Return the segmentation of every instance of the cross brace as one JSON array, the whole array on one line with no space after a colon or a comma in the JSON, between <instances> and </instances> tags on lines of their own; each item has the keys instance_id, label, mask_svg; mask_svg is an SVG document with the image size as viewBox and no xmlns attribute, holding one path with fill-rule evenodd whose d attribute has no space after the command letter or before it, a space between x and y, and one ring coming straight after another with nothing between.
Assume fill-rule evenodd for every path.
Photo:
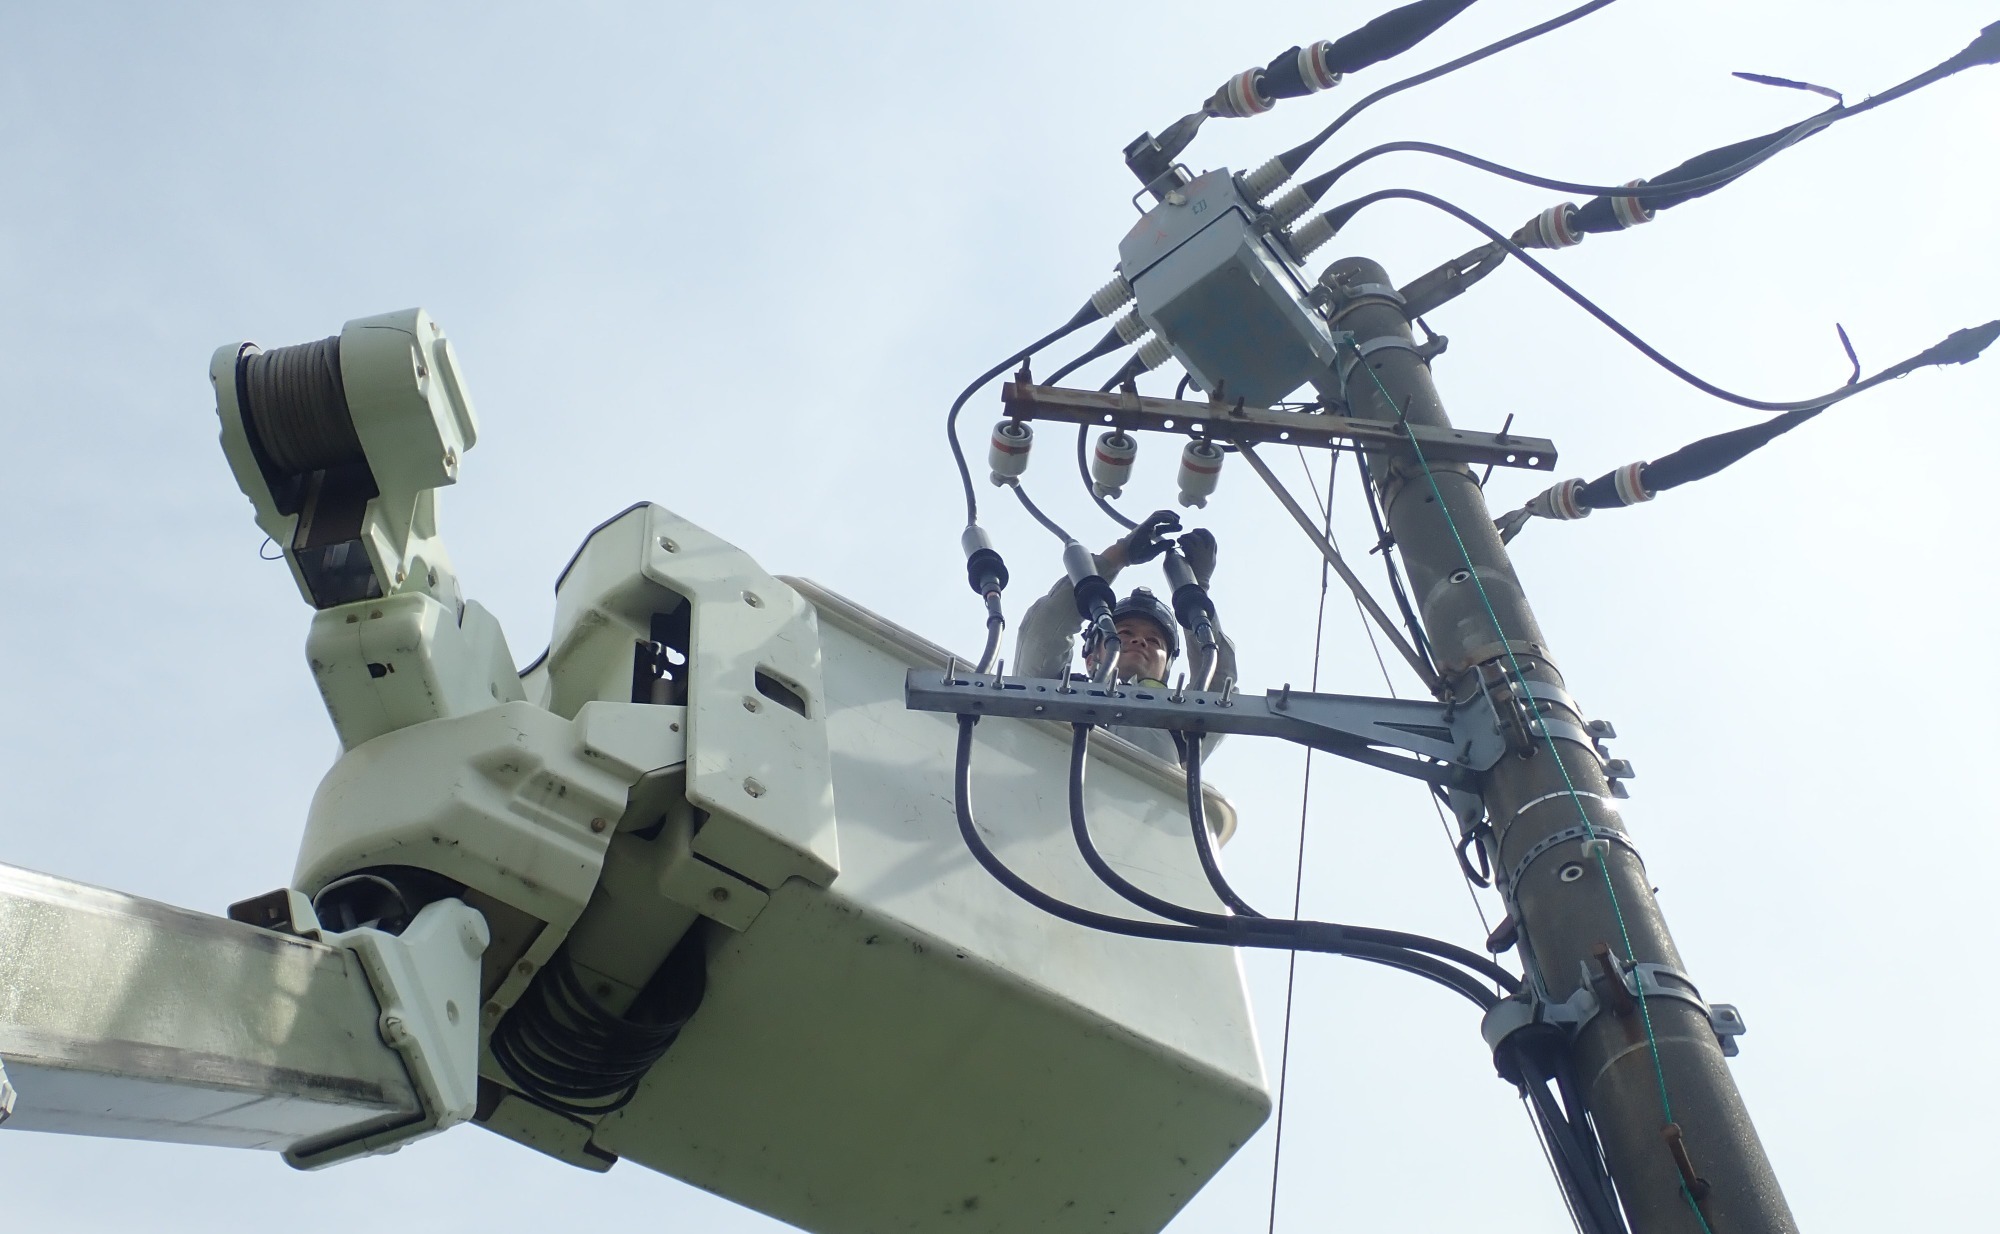
<instances>
[{"instance_id":1,"label":"cross brace","mask_svg":"<svg viewBox=\"0 0 2000 1234\"><path fill-rule=\"evenodd\" d=\"M1001 397L1008 416L1022 420L1050 420L1145 431L1161 431L1247 443L1275 442L1327 448L1386 449L1408 448L1405 428L1388 422L1361 420L1335 414L1284 411L1209 401L1182 400L1143 396L1130 391L1108 393L1006 382ZM1407 427L1429 459L1553 472L1558 452L1550 440L1511 434L1491 434L1410 423Z\"/></svg>"}]
</instances>

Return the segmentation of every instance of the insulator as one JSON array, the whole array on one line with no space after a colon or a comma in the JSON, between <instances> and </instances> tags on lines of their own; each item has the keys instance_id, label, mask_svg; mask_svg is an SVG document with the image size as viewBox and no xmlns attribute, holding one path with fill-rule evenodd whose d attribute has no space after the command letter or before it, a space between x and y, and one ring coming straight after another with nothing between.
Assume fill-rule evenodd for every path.
<instances>
[{"instance_id":1,"label":"insulator","mask_svg":"<svg viewBox=\"0 0 2000 1234\"><path fill-rule=\"evenodd\" d=\"M1536 516L1558 520L1573 520L1588 517L1593 510L1582 505L1577 498L1587 481L1577 478L1560 482L1532 498L1525 506L1527 512Z\"/></svg>"},{"instance_id":2,"label":"insulator","mask_svg":"<svg viewBox=\"0 0 2000 1234\"><path fill-rule=\"evenodd\" d=\"M1140 317L1136 307L1113 322L1113 330L1119 339L1126 343L1134 343L1151 329Z\"/></svg>"},{"instance_id":3,"label":"insulator","mask_svg":"<svg viewBox=\"0 0 2000 1234\"><path fill-rule=\"evenodd\" d=\"M989 462L992 484L1002 485L1021 476L1027 468L1033 437L1032 426L1022 421L1009 419L1000 421L995 427L990 443Z\"/></svg>"},{"instance_id":4,"label":"insulator","mask_svg":"<svg viewBox=\"0 0 2000 1234\"><path fill-rule=\"evenodd\" d=\"M1108 317L1134 298L1134 292L1122 273L1115 273L1111 280L1091 295L1090 302L1102 317Z\"/></svg>"},{"instance_id":5,"label":"insulator","mask_svg":"<svg viewBox=\"0 0 2000 1234\"><path fill-rule=\"evenodd\" d=\"M1292 174L1278 157L1274 157L1257 168L1241 177L1241 190L1251 203L1258 203L1288 180Z\"/></svg>"},{"instance_id":6,"label":"insulator","mask_svg":"<svg viewBox=\"0 0 2000 1234\"><path fill-rule=\"evenodd\" d=\"M1523 248L1559 249L1580 244L1586 237L1586 233L1574 227L1574 219L1577 209L1575 203L1565 202L1546 209L1520 228L1512 238L1513 242Z\"/></svg>"},{"instance_id":7,"label":"insulator","mask_svg":"<svg viewBox=\"0 0 2000 1234\"><path fill-rule=\"evenodd\" d=\"M1636 197L1621 196L1611 198L1613 213L1621 228L1631 228L1650 221L1654 218L1655 210L1642 205ZM1623 187L1636 189L1645 186L1645 179L1636 179L1626 183Z\"/></svg>"},{"instance_id":8,"label":"insulator","mask_svg":"<svg viewBox=\"0 0 2000 1234\"><path fill-rule=\"evenodd\" d=\"M1613 472L1615 490L1621 503L1628 506L1652 500L1654 494L1645 488L1642 474L1647 464L1644 460L1624 465Z\"/></svg>"},{"instance_id":9,"label":"insulator","mask_svg":"<svg viewBox=\"0 0 2000 1234\"><path fill-rule=\"evenodd\" d=\"M1166 342L1156 335L1147 339L1138 349L1137 358L1141 366L1140 371L1151 371L1158 368L1172 358L1172 354Z\"/></svg>"},{"instance_id":10,"label":"insulator","mask_svg":"<svg viewBox=\"0 0 2000 1234\"><path fill-rule=\"evenodd\" d=\"M1293 187L1270 205L1269 210L1278 226L1288 226L1311 208L1314 203L1303 185Z\"/></svg>"},{"instance_id":11,"label":"insulator","mask_svg":"<svg viewBox=\"0 0 2000 1234\"><path fill-rule=\"evenodd\" d=\"M1308 257L1335 235L1335 228L1325 212L1313 216L1302 223L1292 232L1292 243L1301 259Z\"/></svg>"},{"instance_id":12,"label":"insulator","mask_svg":"<svg viewBox=\"0 0 2000 1234\"><path fill-rule=\"evenodd\" d=\"M1297 54L1300 79L1312 90L1316 92L1332 88L1342 80L1342 75L1330 68L1329 59L1334 47L1330 41L1324 40L1299 49Z\"/></svg>"},{"instance_id":13,"label":"insulator","mask_svg":"<svg viewBox=\"0 0 2000 1234\"><path fill-rule=\"evenodd\" d=\"M1207 108L1214 115L1233 118L1245 118L1264 113L1272 108L1274 101L1264 97L1258 88L1258 79L1264 70L1260 67L1247 69L1228 80L1208 101Z\"/></svg>"},{"instance_id":14,"label":"insulator","mask_svg":"<svg viewBox=\"0 0 2000 1234\"><path fill-rule=\"evenodd\" d=\"M1138 445L1134 437L1114 429L1101 434L1097 439L1090 466L1094 489L1100 495L1116 498L1122 495L1124 485L1128 482L1134 467Z\"/></svg>"},{"instance_id":15,"label":"insulator","mask_svg":"<svg viewBox=\"0 0 2000 1234\"><path fill-rule=\"evenodd\" d=\"M1183 450L1178 476L1179 504L1184 507L1205 508L1207 497L1216 490L1224 457L1222 448L1207 440L1198 439L1190 442Z\"/></svg>"}]
</instances>

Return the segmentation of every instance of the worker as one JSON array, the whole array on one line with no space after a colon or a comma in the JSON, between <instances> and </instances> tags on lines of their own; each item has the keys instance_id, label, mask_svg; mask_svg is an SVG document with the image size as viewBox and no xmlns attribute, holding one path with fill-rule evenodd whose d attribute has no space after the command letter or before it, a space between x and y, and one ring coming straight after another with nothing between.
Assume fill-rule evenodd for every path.
<instances>
[{"instance_id":1,"label":"worker","mask_svg":"<svg viewBox=\"0 0 2000 1234\"><path fill-rule=\"evenodd\" d=\"M1137 588L1113 606L1112 616L1118 635L1118 658L1111 677L1116 683L1164 688L1181 645L1181 627L1170 609L1149 588ZM1069 678L1075 637L1080 625L1071 580L1065 575L1023 613L1016 639L1017 672L1025 677ZM1128 534L1093 557L1097 572L1109 582L1127 566L1154 560L1166 552L1181 524L1177 513L1161 509L1139 523ZM1216 562L1216 542L1205 528L1179 537L1177 546L1200 584L1206 588ZM1114 734L1171 764L1181 760L1170 730L1113 725ZM1212 683L1233 680L1237 671L1233 642L1216 628L1217 656ZM1086 650L1085 665L1094 673L1108 647L1096 642ZM1204 754L1215 738L1204 740Z\"/></svg>"}]
</instances>

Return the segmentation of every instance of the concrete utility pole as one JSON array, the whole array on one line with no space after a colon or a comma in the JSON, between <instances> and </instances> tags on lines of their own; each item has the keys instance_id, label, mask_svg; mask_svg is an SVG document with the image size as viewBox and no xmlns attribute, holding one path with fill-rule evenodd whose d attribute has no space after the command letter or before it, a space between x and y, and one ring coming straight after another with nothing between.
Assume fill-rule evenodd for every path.
<instances>
[{"instance_id":1,"label":"concrete utility pole","mask_svg":"<svg viewBox=\"0 0 2000 1234\"><path fill-rule=\"evenodd\" d=\"M1568 1042L1581 1099L1595 1124L1634 1234L1765 1234L1797 1229L1729 1070L1714 1027L1696 1001L1654 992L1640 1007L1627 988L1626 945L1644 970L1645 990L1670 990L1686 979L1643 867L1613 806L1604 768L1561 691L1563 683L1469 467L1432 459L1428 479L1412 448L1369 452L1374 483L1410 575L1413 597L1440 673L1464 699L1483 671L1492 688L1504 690L1517 664L1539 699L1562 765L1540 735L1480 775L1495 871L1509 900L1530 982L1549 1003L1562 1004L1588 985L1602 1010L1584 1021ZM1353 333L1364 354L1346 379L1351 412L1360 418L1448 428L1450 423L1383 267L1359 258L1340 261L1328 275L1340 285L1333 327ZM1601 838L1604 870L1586 844L1578 803ZM1659 1063L1646 1038L1648 1017Z\"/></svg>"}]
</instances>

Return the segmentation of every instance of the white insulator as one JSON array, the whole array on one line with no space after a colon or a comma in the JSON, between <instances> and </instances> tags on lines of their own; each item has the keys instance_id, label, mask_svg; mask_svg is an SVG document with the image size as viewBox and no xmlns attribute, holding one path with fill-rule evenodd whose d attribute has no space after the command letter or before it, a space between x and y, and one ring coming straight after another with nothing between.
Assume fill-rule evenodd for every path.
<instances>
[{"instance_id":1,"label":"white insulator","mask_svg":"<svg viewBox=\"0 0 2000 1234\"><path fill-rule=\"evenodd\" d=\"M1531 242L1523 246L1556 249L1569 247L1582 243L1587 234L1573 228L1572 224L1577 208L1574 203L1564 202L1543 211L1532 220L1528 228L1523 229Z\"/></svg>"},{"instance_id":2,"label":"white insulator","mask_svg":"<svg viewBox=\"0 0 2000 1234\"><path fill-rule=\"evenodd\" d=\"M1027 468L1033 437L1032 426L1022 421L1009 419L1000 421L995 427L990 441L989 462L992 484L1002 485L1021 476Z\"/></svg>"},{"instance_id":3,"label":"white insulator","mask_svg":"<svg viewBox=\"0 0 2000 1234\"><path fill-rule=\"evenodd\" d=\"M1648 464L1644 460L1624 465L1613 472L1614 487L1622 505L1629 506L1652 500L1654 494L1646 489L1643 482L1643 471Z\"/></svg>"},{"instance_id":4,"label":"white insulator","mask_svg":"<svg viewBox=\"0 0 2000 1234\"><path fill-rule=\"evenodd\" d=\"M1102 317L1109 317L1135 297L1133 291L1122 273L1115 273L1111 280L1091 295L1090 302Z\"/></svg>"},{"instance_id":5,"label":"white insulator","mask_svg":"<svg viewBox=\"0 0 2000 1234\"><path fill-rule=\"evenodd\" d=\"M1334 47L1330 41L1324 40L1301 48L1298 53L1299 75L1308 88L1316 92L1332 88L1342 80L1341 74L1332 70L1327 61Z\"/></svg>"},{"instance_id":6,"label":"white insulator","mask_svg":"<svg viewBox=\"0 0 2000 1234\"><path fill-rule=\"evenodd\" d=\"M1156 335L1147 339L1138 349L1137 357L1141 365L1141 371L1151 371L1158 368L1172 358L1172 353L1166 342Z\"/></svg>"},{"instance_id":7,"label":"white insulator","mask_svg":"<svg viewBox=\"0 0 2000 1234\"><path fill-rule=\"evenodd\" d=\"M1307 212L1315 202L1308 196L1305 186L1301 185L1292 188L1270 205L1269 210L1278 226L1287 226Z\"/></svg>"},{"instance_id":8,"label":"white insulator","mask_svg":"<svg viewBox=\"0 0 2000 1234\"><path fill-rule=\"evenodd\" d=\"M1257 77L1263 72L1261 68L1247 69L1228 80L1209 101L1210 110L1221 117L1244 118L1264 113L1272 108L1274 101L1264 98L1257 88Z\"/></svg>"},{"instance_id":9,"label":"white insulator","mask_svg":"<svg viewBox=\"0 0 2000 1234\"><path fill-rule=\"evenodd\" d=\"M1198 439L1190 442L1183 450L1178 476L1179 504L1184 507L1205 508L1207 497L1215 492L1224 458L1224 451L1212 442Z\"/></svg>"},{"instance_id":10,"label":"white insulator","mask_svg":"<svg viewBox=\"0 0 2000 1234\"><path fill-rule=\"evenodd\" d=\"M1150 330L1150 326L1141 319L1136 308L1117 319L1113 324L1113 330L1124 343L1134 343Z\"/></svg>"},{"instance_id":11,"label":"white insulator","mask_svg":"<svg viewBox=\"0 0 2000 1234\"><path fill-rule=\"evenodd\" d=\"M1291 174L1276 156L1252 171L1242 176L1241 181L1242 190L1252 203L1259 203L1289 179Z\"/></svg>"},{"instance_id":12,"label":"white insulator","mask_svg":"<svg viewBox=\"0 0 2000 1234\"><path fill-rule=\"evenodd\" d=\"M1334 236L1336 230L1325 213L1312 216L1298 226L1292 233L1293 244L1301 259L1308 257Z\"/></svg>"},{"instance_id":13,"label":"white insulator","mask_svg":"<svg viewBox=\"0 0 2000 1234\"><path fill-rule=\"evenodd\" d=\"M1531 499L1524 508L1531 515L1557 520L1574 520L1588 517L1593 511L1579 502L1580 494L1587 482L1579 477L1559 482Z\"/></svg>"},{"instance_id":14,"label":"white insulator","mask_svg":"<svg viewBox=\"0 0 2000 1234\"><path fill-rule=\"evenodd\" d=\"M1653 209L1642 205L1636 197L1612 197L1611 202L1614 215L1621 228L1631 228L1652 220L1655 213ZM1646 182L1642 179L1636 179L1626 183L1623 188L1641 188Z\"/></svg>"},{"instance_id":15,"label":"white insulator","mask_svg":"<svg viewBox=\"0 0 2000 1234\"><path fill-rule=\"evenodd\" d=\"M1116 429L1101 434L1097 439L1090 466L1094 489L1100 495L1116 498L1122 495L1124 485L1128 482L1134 468L1138 446L1136 438Z\"/></svg>"}]
</instances>

